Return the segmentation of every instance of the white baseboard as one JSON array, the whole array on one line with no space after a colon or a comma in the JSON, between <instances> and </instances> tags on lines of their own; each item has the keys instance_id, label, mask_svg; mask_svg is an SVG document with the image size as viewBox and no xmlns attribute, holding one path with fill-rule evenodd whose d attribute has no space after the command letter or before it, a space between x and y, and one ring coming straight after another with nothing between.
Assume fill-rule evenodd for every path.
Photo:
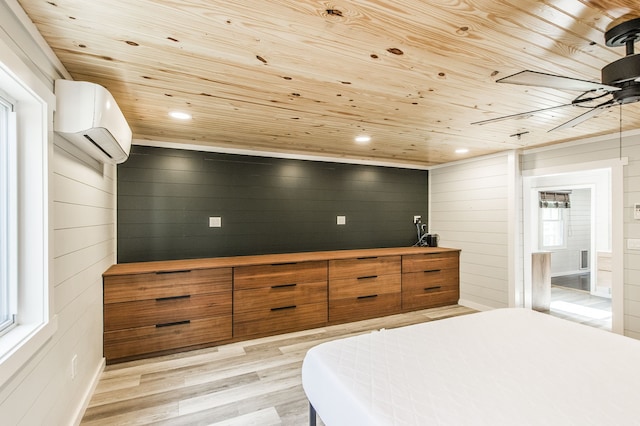
<instances>
[{"instance_id":1,"label":"white baseboard","mask_svg":"<svg viewBox=\"0 0 640 426\"><path fill-rule=\"evenodd\" d=\"M91 382L86 391L73 417L74 420L72 424L75 426L79 426L92 397L97 386L100 380L102 374L105 368L106 362L105 358L102 358L92 378Z\"/></svg>"},{"instance_id":2,"label":"white baseboard","mask_svg":"<svg viewBox=\"0 0 640 426\"><path fill-rule=\"evenodd\" d=\"M496 308L492 307L467 300L463 299L459 299L458 304L466 307L480 311L487 311L495 309Z\"/></svg>"}]
</instances>

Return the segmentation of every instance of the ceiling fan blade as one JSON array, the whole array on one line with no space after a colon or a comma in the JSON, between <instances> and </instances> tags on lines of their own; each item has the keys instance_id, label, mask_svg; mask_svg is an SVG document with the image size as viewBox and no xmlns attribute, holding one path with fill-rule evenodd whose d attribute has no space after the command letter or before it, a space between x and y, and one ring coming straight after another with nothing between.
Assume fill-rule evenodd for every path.
<instances>
[{"instance_id":1,"label":"ceiling fan blade","mask_svg":"<svg viewBox=\"0 0 640 426\"><path fill-rule=\"evenodd\" d=\"M610 107L615 104L612 100L601 105L597 106L578 116L548 131L550 132L552 131L575 127L577 125L589 119L598 115L601 111Z\"/></svg>"},{"instance_id":2,"label":"ceiling fan blade","mask_svg":"<svg viewBox=\"0 0 640 426\"><path fill-rule=\"evenodd\" d=\"M471 123L473 125L482 125L491 123L510 119L514 119L522 117L525 117L541 112L557 109L574 105L571 103L567 104L564 104L536 110L520 113L504 116L496 118L479 121Z\"/></svg>"},{"instance_id":3,"label":"ceiling fan blade","mask_svg":"<svg viewBox=\"0 0 640 426\"><path fill-rule=\"evenodd\" d=\"M610 91L618 91L620 88L590 81L561 76L538 72L536 71L526 70L515 74L496 80L497 83L505 83L521 85L545 87L562 90L572 90L585 92L599 90Z\"/></svg>"}]
</instances>

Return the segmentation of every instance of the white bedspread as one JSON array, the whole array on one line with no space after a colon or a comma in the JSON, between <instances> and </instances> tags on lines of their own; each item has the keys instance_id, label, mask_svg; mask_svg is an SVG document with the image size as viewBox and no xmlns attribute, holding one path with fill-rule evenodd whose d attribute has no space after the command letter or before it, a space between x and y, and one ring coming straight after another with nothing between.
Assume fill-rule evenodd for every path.
<instances>
[{"instance_id":1,"label":"white bedspread","mask_svg":"<svg viewBox=\"0 0 640 426\"><path fill-rule=\"evenodd\" d=\"M640 425L640 341L524 309L499 309L486 312L371 333L325 343L312 348L305 357L302 369L303 386L308 398L327 426L417 425Z\"/></svg>"}]
</instances>

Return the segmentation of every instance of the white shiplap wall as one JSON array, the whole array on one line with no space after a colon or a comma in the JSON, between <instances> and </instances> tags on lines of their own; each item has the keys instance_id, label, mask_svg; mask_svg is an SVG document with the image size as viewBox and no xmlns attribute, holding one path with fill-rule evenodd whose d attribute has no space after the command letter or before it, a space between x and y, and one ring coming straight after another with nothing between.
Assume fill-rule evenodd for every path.
<instances>
[{"instance_id":1,"label":"white shiplap wall","mask_svg":"<svg viewBox=\"0 0 640 426\"><path fill-rule=\"evenodd\" d=\"M628 158L628 165L624 167L623 178L623 194L624 216L623 237L625 241L631 238L640 240L640 221L633 219L633 203L640 203L640 132L635 131L624 134L621 141L619 135L614 135L609 138L601 138L577 144L569 144L555 148L536 150L522 154L522 171L537 169L554 168L583 163L596 162L609 159ZM624 302L623 306L624 334L636 338L640 339L640 251L627 249L625 243L624 250L623 271L624 283L623 298Z\"/></svg>"},{"instance_id":2,"label":"white shiplap wall","mask_svg":"<svg viewBox=\"0 0 640 426\"><path fill-rule=\"evenodd\" d=\"M511 178L508 153L449 165L432 169L429 174L430 196L430 232L440 234L440 246L461 249L460 268L460 300L463 304L480 309L506 307L509 303L509 203L512 202L509 187Z\"/></svg>"},{"instance_id":3,"label":"white shiplap wall","mask_svg":"<svg viewBox=\"0 0 640 426\"><path fill-rule=\"evenodd\" d=\"M52 151L50 181L51 210L49 220L53 241L51 253L54 285L53 308L59 322L56 333L0 390L0 425L67 425L77 421L103 367L102 348L102 274L115 260L115 207L116 203L115 166L101 166L82 155L77 149L63 140L56 139L51 132L50 144L55 144ZM13 0L1 0L0 5L0 34L11 32L11 44L15 46L16 52L44 83L53 90L53 80L66 75L50 52L43 51L44 42L31 32L29 24ZM71 379L71 359L77 354L77 376Z\"/></svg>"}]
</instances>

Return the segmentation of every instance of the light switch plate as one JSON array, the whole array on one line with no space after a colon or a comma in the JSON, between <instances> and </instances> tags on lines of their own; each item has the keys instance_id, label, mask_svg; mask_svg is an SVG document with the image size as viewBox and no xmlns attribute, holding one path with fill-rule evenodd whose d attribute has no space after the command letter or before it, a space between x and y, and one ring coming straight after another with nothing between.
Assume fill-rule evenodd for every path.
<instances>
[{"instance_id":1,"label":"light switch plate","mask_svg":"<svg viewBox=\"0 0 640 426\"><path fill-rule=\"evenodd\" d=\"M209 227L221 227L221 217L209 217Z\"/></svg>"},{"instance_id":2,"label":"light switch plate","mask_svg":"<svg viewBox=\"0 0 640 426\"><path fill-rule=\"evenodd\" d=\"M627 239L627 249L632 250L640 250L640 239Z\"/></svg>"},{"instance_id":3,"label":"light switch plate","mask_svg":"<svg viewBox=\"0 0 640 426\"><path fill-rule=\"evenodd\" d=\"M346 223L346 216L337 216L337 225L345 225Z\"/></svg>"}]
</instances>

